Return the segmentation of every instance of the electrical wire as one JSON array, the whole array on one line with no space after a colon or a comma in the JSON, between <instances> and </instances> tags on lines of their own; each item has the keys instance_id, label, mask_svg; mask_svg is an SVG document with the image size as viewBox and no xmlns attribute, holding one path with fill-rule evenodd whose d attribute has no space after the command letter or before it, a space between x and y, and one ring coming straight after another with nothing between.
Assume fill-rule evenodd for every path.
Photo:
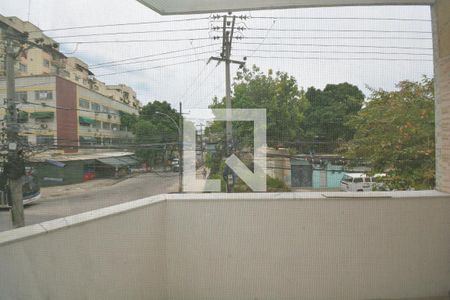
<instances>
[{"instance_id":1,"label":"electrical wire","mask_svg":"<svg viewBox=\"0 0 450 300\"><path fill-rule=\"evenodd\" d=\"M157 69L178 65L186 64L200 61L204 61L207 59L205 58L201 59L198 59L182 62L175 63L164 65L157 66L145 68L136 69L123 71L117 72L109 73L98 75L96 76L98 77L109 76L119 74L127 73L144 71L148 70Z\"/></svg>"},{"instance_id":2,"label":"electrical wire","mask_svg":"<svg viewBox=\"0 0 450 300\"><path fill-rule=\"evenodd\" d=\"M206 69L208 65L209 64L205 64L204 66L198 74L191 83L185 90L181 95L181 96L177 98L182 99L187 95L187 94L191 89L200 77L202 74ZM214 68L207 74L206 78L210 77L209 76L215 68ZM188 94L189 96L191 93Z\"/></svg>"},{"instance_id":3,"label":"electrical wire","mask_svg":"<svg viewBox=\"0 0 450 300\"><path fill-rule=\"evenodd\" d=\"M336 60L347 61L360 60L365 61L363 60L378 61L418 61L431 62L434 60L430 59L418 59L396 58L374 58L354 57L344 58L322 57L293 57L271 56L257 56L253 55L255 56L246 56L249 57L253 58L270 59L283 59L304 60Z\"/></svg>"},{"instance_id":4,"label":"electrical wire","mask_svg":"<svg viewBox=\"0 0 450 300\"><path fill-rule=\"evenodd\" d=\"M274 37L268 37L268 39L284 39L282 40L300 39L304 40L311 39L339 39L344 40L348 39L367 40L373 40L377 39L381 40L384 39L391 40L389 39L396 40L430 40L433 38L429 37L386 37L376 36L372 37L366 36L341 36L337 37L333 36L309 36L311 37L304 36L300 37L298 36L294 37L290 36L278 36ZM264 39L264 37L245 37L245 39Z\"/></svg>"},{"instance_id":5,"label":"electrical wire","mask_svg":"<svg viewBox=\"0 0 450 300\"><path fill-rule=\"evenodd\" d=\"M142 63L153 62L157 61L173 59L187 57L191 56L195 56L199 54L211 54L216 50L209 50L211 51L206 51L198 53L193 53L185 54L169 57L158 58L146 60L129 62L119 63L114 64L91 67L92 69L101 68L108 68L118 66Z\"/></svg>"},{"instance_id":6,"label":"electrical wire","mask_svg":"<svg viewBox=\"0 0 450 300\"><path fill-rule=\"evenodd\" d=\"M284 49L276 50L269 50L263 49L261 50L255 50L254 52L280 53L306 53L308 54L313 53L336 54L368 54L391 55L402 55L425 56L433 56L433 54L431 53L423 53L401 52L387 52L365 51L333 51L311 50L282 50ZM234 49L234 51L252 51L252 49Z\"/></svg>"},{"instance_id":7,"label":"electrical wire","mask_svg":"<svg viewBox=\"0 0 450 300\"><path fill-rule=\"evenodd\" d=\"M121 32L99 33L93 33L83 34L69 35L51 36L49 37L53 39L60 38L67 38L80 37L101 36L109 36L129 34L134 34L155 33L161 33L178 32L182 32L189 31L187 32L198 31L203 31L211 29L209 28L183 28L181 29L165 29L159 30L137 31Z\"/></svg>"},{"instance_id":8,"label":"electrical wire","mask_svg":"<svg viewBox=\"0 0 450 300\"><path fill-rule=\"evenodd\" d=\"M324 44L302 43L276 43L273 42L269 43L264 43L264 46L301 46L324 47L339 47L358 48L362 48L385 49L394 49L415 50L433 50L433 48L431 47L421 47L399 46L381 46L363 45L341 44ZM257 42L244 42L238 41L234 43L248 45L258 45L261 43Z\"/></svg>"},{"instance_id":9,"label":"electrical wire","mask_svg":"<svg viewBox=\"0 0 450 300\"><path fill-rule=\"evenodd\" d=\"M261 41L257 46L251 53L252 54L253 54L263 45L273 28L276 23L276 19L275 21L274 19L271 25L267 30L266 28L266 32L263 39Z\"/></svg>"},{"instance_id":10,"label":"electrical wire","mask_svg":"<svg viewBox=\"0 0 450 300\"><path fill-rule=\"evenodd\" d=\"M297 28L283 29L278 29L274 28L276 29L270 29L271 31L286 32L353 32L376 33L402 33L425 34L430 34L433 32L429 31L425 31L407 30L393 30L359 29L301 29ZM249 28L245 30L258 31L265 31L269 29L265 28Z\"/></svg>"},{"instance_id":11,"label":"electrical wire","mask_svg":"<svg viewBox=\"0 0 450 300\"><path fill-rule=\"evenodd\" d=\"M98 28L109 27L125 26L134 25L159 24L165 23L186 22L191 21L206 20L210 18L208 17L197 17L193 18L189 18L170 20L149 21L139 22L116 23L108 24L89 25L81 26L67 27L57 28L38 30L34 31L30 31L30 33L37 32L60 31L70 30L77 29Z\"/></svg>"},{"instance_id":12,"label":"electrical wire","mask_svg":"<svg viewBox=\"0 0 450 300\"><path fill-rule=\"evenodd\" d=\"M95 64L90 65L90 67L94 67L102 65L108 64L133 60L137 59L146 58L157 56L182 52L192 50L200 49L213 46L218 45L218 43L214 43L212 44L199 46L195 47L185 48L177 50L170 51L157 53L143 56L134 57L125 59L109 61L101 63Z\"/></svg>"},{"instance_id":13,"label":"electrical wire","mask_svg":"<svg viewBox=\"0 0 450 300\"><path fill-rule=\"evenodd\" d=\"M144 40L140 39L136 40L114 40L94 41L74 41L60 42L59 44L93 44L112 43L118 43L116 44L125 43L136 43L145 42L143 43L150 42L170 42L191 41L209 40L212 38L178 38L176 39L158 39Z\"/></svg>"},{"instance_id":14,"label":"electrical wire","mask_svg":"<svg viewBox=\"0 0 450 300\"><path fill-rule=\"evenodd\" d=\"M404 21L411 22L409 21L416 22L431 22L431 20L429 19L413 18L392 18L370 17L310 17L312 16L304 17L296 17L276 16L252 16L251 19L267 19L290 20L361 20L368 21L366 20L375 21L398 21L402 22Z\"/></svg>"}]
</instances>

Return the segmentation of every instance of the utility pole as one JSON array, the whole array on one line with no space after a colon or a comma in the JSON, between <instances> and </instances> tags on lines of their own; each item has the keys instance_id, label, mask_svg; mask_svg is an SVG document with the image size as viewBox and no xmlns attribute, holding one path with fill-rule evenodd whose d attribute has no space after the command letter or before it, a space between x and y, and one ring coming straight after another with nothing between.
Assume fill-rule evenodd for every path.
<instances>
[{"instance_id":1,"label":"utility pole","mask_svg":"<svg viewBox=\"0 0 450 300\"><path fill-rule=\"evenodd\" d=\"M232 107L231 98L231 80L230 67L231 63L237 64L241 67L246 63L242 61L231 60L231 49L233 38L235 26L235 22L236 16L230 16L231 21L228 20L228 16L224 14L223 18L222 39L222 51L220 57L211 57L208 61L215 60L219 62L225 62L225 69L226 91L226 108L227 110L226 115L227 119L226 124L226 152L227 156L231 155L233 151L234 144L232 132L231 111ZM229 183L231 180L227 180L227 192L232 192L233 184ZM232 174L227 175L232 177Z\"/></svg>"},{"instance_id":2,"label":"utility pole","mask_svg":"<svg viewBox=\"0 0 450 300\"><path fill-rule=\"evenodd\" d=\"M183 191L183 141L183 123L182 106L182 102L180 102L179 105L179 124L178 128L179 138L179 158L180 156L179 163L179 192L182 193Z\"/></svg>"},{"instance_id":3,"label":"utility pole","mask_svg":"<svg viewBox=\"0 0 450 300\"><path fill-rule=\"evenodd\" d=\"M18 138L19 129L18 120L18 115L16 106L15 77L15 63L17 55L15 48L15 41L9 37L8 32L3 35L6 44L5 55L6 89L7 87L6 112L6 118L7 140L6 145L8 148L6 167L6 173L8 177L8 181L9 191L8 196L11 207L11 211L12 223L15 228L24 226L23 193L22 189L23 183L23 177L25 172L25 168L23 160L19 155Z\"/></svg>"},{"instance_id":4,"label":"utility pole","mask_svg":"<svg viewBox=\"0 0 450 300\"><path fill-rule=\"evenodd\" d=\"M23 195L23 183L25 172L25 164L22 155L23 150L18 143L19 139L18 109L16 105L15 78L15 67L16 59L23 53L31 48L39 48L52 54L57 56L64 57L57 50L57 44L48 45L43 43L44 39L40 38L33 42L28 39L28 33L24 32L19 32L7 24L0 22L0 28L2 35L2 39L5 43L4 64L7 94L6 101L6 112L5 116L6 122L6 136L7 158L4 171L8 179L9 192L7 193L8 201L11 207L11 211L12 223L15 228L24 226Z\"/></svg>"}]
</instances>

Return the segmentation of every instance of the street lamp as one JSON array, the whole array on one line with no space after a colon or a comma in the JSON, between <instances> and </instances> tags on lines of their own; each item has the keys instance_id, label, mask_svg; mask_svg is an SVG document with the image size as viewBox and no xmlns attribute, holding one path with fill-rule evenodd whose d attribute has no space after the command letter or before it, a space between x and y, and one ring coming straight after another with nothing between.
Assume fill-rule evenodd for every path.
<instances>
[{"instance_id":1,"label":"street lamp","mask_svg":"<svg viewBox=\"0 0 450 300\"><path fill-rule=\"evenodd\" d=\"M183 145L182 138L182 119L181 110L180 113L179 121L178 125L177 123L172 117L167 114L157 111L156 110L155 114L162 115L166 117L172 121L177 129L178 133L178 140L179 158L180 156L179 163L179 188L178 190L181 194L182 190L182 182L183 170L182 172L183 164L183 150L182 143Z\"/></svg>"}]
</instances>

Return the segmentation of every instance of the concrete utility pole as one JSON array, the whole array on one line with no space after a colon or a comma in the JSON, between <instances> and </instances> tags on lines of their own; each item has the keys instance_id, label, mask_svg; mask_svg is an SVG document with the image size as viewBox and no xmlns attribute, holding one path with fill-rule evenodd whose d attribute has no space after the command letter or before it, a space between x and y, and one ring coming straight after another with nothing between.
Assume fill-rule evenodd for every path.
<instances>
[{"instance_id":1,"label":"concrete utility pole","mask_svg":"<svg viewBox=\"0 0 450 300\"><path fill-rule=\"evenodd\" d=\"M230 67L231 63L237 64L242 67L246 62L241 61L231 60L231 49L235 26L235 22L236 16L231 16L231 21L228 20L228 16L224 14L223 18L222 39L222 51L220 57L211 57L210 60L215 60L219 62L225 62L225 69L226 91L226 107L227 111L226 115L227 119L226 124L226 150L227 156L231 155L233 151L234 143L232 133L231 110L232 106L231 99L231 80ZM231 180L228 180L227 185L227 192L232 192L232 184L228 183Z\"/></svg>"},{"instance_id":2,"label":"concrete utility pole","mask_svg":"<svg viewBox=\"0 0 450 300\"><path fill-rule=\"evenodd\" d=\"M15 78L15 63L17 55L15 48L16 43L7 33L3 35L6 44L5 55L6 89L7 87L6 112L7 144L8 150L6 168L6 173L8 177L9 192L8 196L11 207L11 211L12 223L15 228L24 226L23 193L22 189L23 183L23 177L25 172L25 168L23 160L19 155L18 140L19 127L18 122L18 115L16 105Z\"/></svg>"},{"instance_id":3,"label":"concrete utility pole","mask_svg":"<svg viewBox=\"0 0 450 300\"><path fill-rule=\"evenodd\" d=\"M16 106L15 77L15 67L16 59L30 48L38 48L51 53L53 57L66 57L57 50L58 44L45 44L43 38L35 39L35 42L28 40L29 35L25 32L20 32L5 23L0 22L0 31L2 34L2 38L5 44L5 52L4 65L6 80L7 95L6 102L6 112L5 116L6 122L7 139L6 144L8 152L4 171L8 178L9 193L7 195L11 208L12 222L14 227L20 227L24 226L23 198L23 181L25 173L25 165L24 160L21 156L23 149L20 148L19 142L19 133L20 127L18 123L18 110Z\"/></svg>"},{"instance_id":4,"label":"concrete utility pole","mask_svg":"<svg viewBox=\"0 0 450 300\"><path fill-rule=\"evenodd\" d=\"M183 123L182 106L182 102L180 102L179 105L179 124L178 128L179 136L179 157L180 155L179 164L179 193L183 192Z\"/></svg>"}]
</instances>

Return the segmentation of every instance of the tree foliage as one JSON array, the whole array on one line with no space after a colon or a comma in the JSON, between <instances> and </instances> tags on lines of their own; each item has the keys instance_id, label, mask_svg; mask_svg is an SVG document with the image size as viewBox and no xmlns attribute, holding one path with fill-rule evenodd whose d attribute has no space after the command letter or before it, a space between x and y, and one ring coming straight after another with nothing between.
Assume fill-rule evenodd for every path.
<instances>
[{"instance_id":1,"label":"tree foliage","mask_svg":"<svg viewBox=\"0 0 450 300\"><path fill-rule=\"evenodd\" d=\"M346 152L349 157L354 159L368 161L373 168L374 172L387 172L386 182L391 188L398 189L428 189L434 187L435 177L434 93L432 80L426 77L420 82L402 81L397 86L398 90L389 92L382 90L373 90L363 109L345 125L355 129L354 138L346 146Z\"/></svg>"},{"instance_id":2,"label":"tree foliage","mask_svg":"<svg viewBox=\"0 0 450 300\"><path fill-rule=\"evenodd\" d=\"M333 153L339 141L348 141L353 137L354 129L346 123L361 110L364 100L364 94L355 86L348 83L341 83L339 84L329 84L322 90L310 86L305 95L309 102L309 107L305 114L305 119L303 125L306 139L318 142L324 142L329 146L323 147L318 151Z\"/></svg>"},{"instance_id":3,"label":"tree foliage","mask_svg":"<svg viewBox=\"0 0 450 300\"><path fill-rule=\"evenodd\" d=\"M283 141L290 141L298 139L301 135L301 126L307 106L307 101L304 96L304 92L298 88L295 78L283 72L276 72L274 75L271 69L266 75L258 67L254 66L250 69L245 68L241 71L238 71L233 84L232 107L249 109L256 108L265 108L267 116L267 141L269 146L274 146ZM253 138L253 125L249 122L233 122L233 134L239 138L243 146L250 144ZM225 124L216 122L209 130L209 133L214 132L224 132ZM216 97L209 108L225 108L225 98L219 101Z\"/></svg>"},{"instance_id":4,"label":"tree foliage","mask_svg":"<svg viewBox=\"0 0 450 300\"><path fill-rule=\"evenodd\" d=\"M171 153L178 147L178 127L179 113L167 102L154 101L143 106L139 116L132 127L135 135L135 141L137 145L136 155L142 159L152 164L159 160L163 160L168 152ZM167 144L172 144L168 146L161 144Z\"/></svg>"}]
</instances>

